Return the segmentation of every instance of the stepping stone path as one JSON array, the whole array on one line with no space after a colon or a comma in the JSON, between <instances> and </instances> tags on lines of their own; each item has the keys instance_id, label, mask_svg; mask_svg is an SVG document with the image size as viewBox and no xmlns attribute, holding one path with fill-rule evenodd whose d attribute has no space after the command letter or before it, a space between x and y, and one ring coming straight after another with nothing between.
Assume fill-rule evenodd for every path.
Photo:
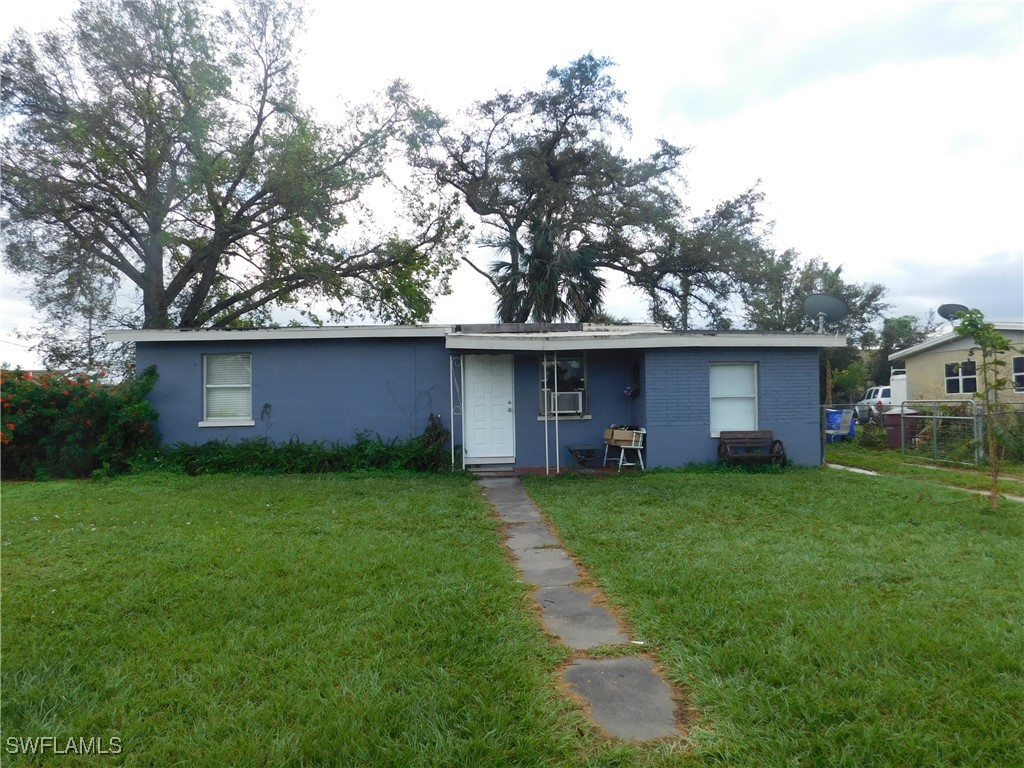
<instances>
[{"instance_id":1,"label":"stepping stone path","mask_svg":"<svg viewBox=\"0 0 1024 768\"><path fill-rule=\"evenodd\" d=\"M541 512L529 498L517 477L484 478L478 481L489 502L506 525L506 545L515 557L522 579L536 588L534 593L545 629L575 651L582 651L601 646L631 643L629 637L612 614L604 607L599 591L574 586L582 578L579 570L552 532ZM572 692L584 701L590 718L610 736L626 740L639 741L678 736L672 692L667 683L658 675L649 659L636 656L604 659L577 658L563 673L563 679Z\"/></svg>"}]
</instances>

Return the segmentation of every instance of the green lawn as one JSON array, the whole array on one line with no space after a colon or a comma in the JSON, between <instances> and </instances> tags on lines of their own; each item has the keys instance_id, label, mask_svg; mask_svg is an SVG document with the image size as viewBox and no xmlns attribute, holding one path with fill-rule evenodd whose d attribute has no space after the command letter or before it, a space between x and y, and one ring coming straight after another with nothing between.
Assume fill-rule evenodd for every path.
<instances>
[{"instance_id":1,"label":"green lawn","mask_svg":"<svg viewBox=\"0 0 1024 768\"><path fill-rule=\"evenodd\" d=\"M826 461L897 476L924 480L957 487L988 491L992 485L986 464L972 467L954 464L935 465L905 458L899 450L887 450L862 446L856 441L845 440L826 444ZM1001 493L1024 498L1024 463L1007 461L1003 464L998 486Z\"/></svg>"},{"instance_id":2,"label":"green lawn","mask_svg":"<svg viewBox=\"0 0 1024 768\"><path fill-rule=\"evenodd\" d=\"M578 718L555 690L555 668L566 655L539 632L512 566L506 562L496 524L471 483L463 478L389 476L196 477L153 474L96 482L4 485L2 539L3 747L8 737L40 736L121 738L120 758L48 757L48 764L201 765L571 765L588 743L577 735ZM18 758L3 753L3 765L18 765Z\"/></svg>"},{"instance_id":3,"label":"green lawn","mask_svg":"<svg viewBox=\"0 0 1024 768\"><path fill-rule=\"evenodd\" d=\"M556 674L570 654L543 636L531 601L501 546L499 525L466 478L378 474L268 477L140 475L110 481L4 484L2 529L2 761L4 765L95 765L97 756L29 758L6 754L9 737L119 737L123 752L101 760L117 765L784 766L1024 765L1024 629L1024 506L1008 502L997 516L987 513L984 499L909 480L861 477L837 471L789 470L780 473L666 472L595 478L528 479L529 490L671 678L688 692L696 715L688 738L645 747L604 742L560 693Z\"/></svg>"},{"instance_id":4,"label":"green lawn","mask_svg":"<svg viewBox=\"0 0 1024 768\"><path fill-rule=\"evenodd\" d=\"M791 470L769 473L660 472L617 478L529 478L528 491L555 521L565 541L633 625L639 637L653 644L671 679L689 691L698 716L693 756L699 765L778 766L1023 766L1024 756L1024 505L1006 501L999 515L988 514L986 499L920 482L853 475L837 470Z\"/></svg>"}]
</instances>

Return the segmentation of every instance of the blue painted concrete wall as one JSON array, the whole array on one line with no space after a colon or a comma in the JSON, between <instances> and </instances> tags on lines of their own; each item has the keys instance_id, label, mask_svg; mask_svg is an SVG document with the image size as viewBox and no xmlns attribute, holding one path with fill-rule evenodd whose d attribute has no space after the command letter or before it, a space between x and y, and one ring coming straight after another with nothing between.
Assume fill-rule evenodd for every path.
<instances>
[{"instance_id":1,"label":"blue painted concrete wall","mask_svg":"<svg viewBox=\"0 0 1024 768\"><path fill-rule=\"evenodd\" d=\"M634 351L600 352L589 351L587 355L587 402L590 419L561 418L558 425L558 441L556 445L554 419L548 421L548 444L550 467L556 464L555 450L560 450L559 459L562 466L576 464L566 449L570 445L588 445L603 448L603 430L611 424L642 424L642 412L638 411L636 398L626 396L623 391L632 381L634 364L642 370L643 353ZM514 362L516 381L516 463L520 466L545 466L545 422L540 418L540 369L542 354L516 354Z\"/></svg>"},{"instance_id":2,"label":"blue painted concrete wall","mask_svg":"<svg viewBox=\"0 0 1024 768\"><path fill-rule=\"evenodd\" d=\"M645 359L645 398L648 445L647 462L652 466L677 466L716 461L718 440L711 437L709 375L711 362L758 363L758 429L773 430L776 438L783 441L790 461L797 464L818 465L822 462L820 424L818 351L814 349L775 349L751 348L727 350L673 349L649 350Z\"/></svg>"},{"instance_id":3,"label":"blue painted concrete wall","mask_svg":"<svg viewBox=\"0 0 1024 768\"><path fill-rule=\"evenodd\" d=\"M279 442L290 440L352 442L357 429L375 432L387 439L421 434L431 412L441 414L446 427L449 420L448 355L442 338L435 339L339 340L291 340L287 341L138 343L137 364L139 370L155 364L160 377L150 399L160 415L159 427L164 443L203 443L210 440L236 440L263 436ZM252 405L255 427L198 427L203 417L203 374L202 355L206 353L252 353Z\"/></svg>"},{"instance_id":4,"label":"blue painted concrete wall","mask_svg":"<svg viewBox=\"0 0 1024 768\"><path fill-rule=\"evenodd\" d=\"M449 354L442 339L391 339L378 340L316 340L144 343L137 344L138 368L156 364L160 378L150 398L160 415L159 427L165 444L266 437L279 442L290 440L352 442L357 430L369 430L387 439L421 434L431 413L439 414L449 430ZM648 428L646 460L650 466L678 466L715 460L718 441L710 436L709 363L714 362L758 362L759 428L772 430L785 444L792 462L812 465L821 464L817 350L759 349L719 350L663 349L587 353L588 419L561 419L556 444L553 421L549 422L547 442L552 467L558 450L562 466L574 463L565 447L569 445L602 446L603 430L610 424L635 424ZM252 354L252 396L254 427L198 427L203 415L202 354L243 352ZM539 419L540 353L514 354L516 415L516 465L545 466L544 421ZM634 369L639 374L640 397L625 396L623 389L634 382ZM463 441L457 417L453 431L456 443Z\"/></svg>"}]
</instances>

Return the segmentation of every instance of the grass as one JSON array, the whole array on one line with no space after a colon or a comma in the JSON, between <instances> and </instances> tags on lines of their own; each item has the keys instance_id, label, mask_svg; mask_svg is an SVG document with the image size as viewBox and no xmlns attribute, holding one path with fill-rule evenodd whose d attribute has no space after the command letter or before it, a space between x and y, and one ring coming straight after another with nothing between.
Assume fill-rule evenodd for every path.
<instances>
[{"instance_id":1,"label":"grass","mask_svg":"<svg viewBox=\"0 0 1024 768\"><path fill-rule=\"evenodd\" d=\"M687 765L785 766L1020 766L1024 758L1024 505L1007 502L999 515L988 514L985 499L911 480L867 477L829 470L791 470L767 473L687 471L646 473L616 478L528 478L528 491L553 519L564 540L635 628L635 636L652 644L669 676L690 694L697 716Z\"/></svg>"},{"instance_id":2,"label":"grass","mask_svg":"<svg viewBox=\"0 0 1024 768\"><path fill-rule=\"evenodd\" d=\"M976 490L988 491L992 485L985 465L973 469L954 464L934 465L906 459L900 451L878 449L863 446L854 441L845 440L826 444L826 461L901 477L925 480L951 486ZM998 485L1000 492L1024 498L1024 464L1005 461Z\"/></svg>"},{"instance_id":3,"label":"grass","mask_svg":"<svg viewBox=\"0 0 1024 768\"><path fill-rule=\"evenodd\" d=\"M542 634L530 599L500 544L499 524L464 477L387 474L254 477L144 474L107 481L5 484L2 538L2 738L38 736L120 738L119 765L646 766L988 766L1024 764L1023 505L1006 503L1000 515L986 513L985 500L909 479L867 478L836 471L789 470L760 473L688 471L526 481L566 540L670 677L689 695L696 716L687 738L641 746L604 741L587 725L577 707L560 694L557 673L570 654ZM96 756L16 756L4 752L4 765L94 765ZM621 653L604 647L595 657Z\"/></svg>"},{"instance_id":4,"label":"grass","mask_svg":"<svg viewBox=\"0 0 1024 768\"><path fill-rule=\"evenodd\" d=\"M117 765L197 765L572 765L597 742L581 735L580 716L555 689L555 669L567 654L544 638L502 549L496 523L468 479L416 476L197 477L148 474L109 481L5 484L2 537L3 613L3 744L9 736L118 737L123 745ZM95 764L96 756L21 758L4 753L3 764Z\"/></svg>"}]
</instances>

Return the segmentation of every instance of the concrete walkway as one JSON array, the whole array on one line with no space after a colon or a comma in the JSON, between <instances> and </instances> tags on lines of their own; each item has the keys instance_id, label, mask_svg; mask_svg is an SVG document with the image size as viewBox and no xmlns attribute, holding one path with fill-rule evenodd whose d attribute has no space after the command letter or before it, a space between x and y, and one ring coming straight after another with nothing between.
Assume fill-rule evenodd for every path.
<instances>
[{"instance_id":1,"label":"concrete walkway","mask_svg":"<svg viewBox=\"0 0 1024 768\"><path fill-rule=\"evenodd\" d=\"M575 586L581 577L579 570L552 532L545 518L529 498L517 478L484 478L478 481L491 505L506 524L506 545L513 554L523 580L535 587L534 595L541 612L541 620L546 630L574 650L583 651L601 646L625 644L632 642L617 620L604 606L599 591ZM627 740L649 740L678 736L675 713L676 705L670 688L656 672L650 659L635 656L605 659L578 658L562 673L565 683L584 703L590 718L610 736Z\"/></svg>"},{"instance_id":2,"label":"concrete walkway","mask_svg":"<svg viewBox=\"0 0 1024 768\"><path fill-rule=\"evenodd\" d=\"M835 463L826 463L826 466L829 468L878 477L900 477L897 475L886 475L883 473ZM958 490L975 495L982 496L989 496L990 492L986 490L971 489L958 486L935 483L939 487L949 489ZM1004 492L999 493L1000 498L1006 499L1012 501L1024 503L1024 497L1008 494ZM928 467L937 471L955 471L937 467ZM929 481L921 479L924 483Z\"/></svg>"}]
</instances>

